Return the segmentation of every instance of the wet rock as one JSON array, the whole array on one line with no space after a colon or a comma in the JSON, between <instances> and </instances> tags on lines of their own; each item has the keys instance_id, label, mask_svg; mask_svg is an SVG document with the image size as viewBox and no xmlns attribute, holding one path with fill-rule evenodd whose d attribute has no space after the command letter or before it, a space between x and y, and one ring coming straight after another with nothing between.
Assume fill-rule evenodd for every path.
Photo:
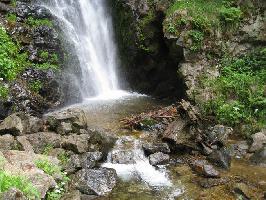
<instances>
[{"instance_id":1,"label":"wet rock","mask_svg":"<svg viewBox=\"0 0 266 200\"><path fill-rule=\"evenodd\" d=\"M223 148L219 150L214 150L207 158L210 162L218 167L225 169L229 169L231 164L231 159L230 152L225 148Z\"/></svg>"},{"instance_id":2,"label":"wet rock","mask_svg":"<svg viewBox=\"0 0 266 200\"><path fill-rule=\"evenodd\" d=\"M91 131L90 146L90 151L98 151L103 153L103 158L106 158L109 152L113 147L114 146L117 139L116 137L115 137L111 134L104 130L89 130L90 133Z\"/></svg>"},{"instance_id":3,"label":"wet rock","mask_svg":"<svg viewBox=\"0 0 266 200\"><path fill-rule=\"evenodd\" d=\"M265 145L266 145L266 131L262 131L264 132L259 132L251 136L252 138L252 143L250 147L249 152L253 152L253 153L259 150Z\"/></svg>"},{"instance_id":4,"label":"wet rock","mask_svg":"<svg viewBox=\"0 0 266 200\"><path fill-rule=\"evenodd\" d=\"M100 168L98 169L83 169L81 170L77 173L75 178L76 182L76 188L83 193L88 195L95 194L100 196L104 196L111 192L113 188L114 188L116 184L116 180L117 176L115 170L111 169L104 168Z\"/></svg>"},{"instance_id":5,"label":"wet rock","mask_svg":"<svg viewBox=\"0 0 266 200\"><path fill-rule=\"evenodd\" d=\"M81 166L81 167L85 169L86 168L92 168L96 166L97 162L101 160L102 158L102 153L100 152L89 152L85 153L79 156L81 158L79 158Z\"/></svg>"},{"instance_id":6,"label":"wet rock","mask_svg":"<svg viewBox=\"0 0 266 200\"><path fill-rule=\"evenodd\" d=\"M4 119L4 120L0 125L0 134L10 134L15 136L20 135L22 135L24 132L24 125L22 120L18 113L14 113L16 114L13 114Z\"/></svg>"},{"instance_id":7,"label":"wet rock","mask_svg":"<svg viewBox=\"0 0 266 200\"><path fill-rule=\"evenodd\" d=\"M204 142L210 146L213 145L217 145L222 147L223 146L227 143L228 137L231 133L232 135L233 129L231 127L227 127L222 125L215 125L215 126L208 129L204 135Z\"/></svg>"},{"instance_id":8,"label":"wet rock","mask_svg":"<svg viewBox=\"0 0 266 200\"><path fill-rule=\"evenodd\" d=\"M185 101L183 98L179 103L179 104L178 108L177 108L180 113L182 117L183 118L187 120L191 123L196 124L198 124L201 118L201 116L200 112L199 112L197 107L192 105L189 101Z\"/></svg>"},{"instance_id":9,"label":"wet rock","mask_svg":"<svg viewBox=\"0 0 266 200\"><path fill-rule=\"evenodd\" d=\"M161 152L166 154L170 153L170 149L167 143L146 143L142 146L146 156L150 156L148 155L156 153L158 152Z\"/></svg>"},{"instance_id":10,"label":"wet rock","mask_svg":"<svg viewBox=\"0 0 266 200\"><path fill-rule=\"evenodd\" d=\"M193 171L194 171L198 174L209 178L216 178L220 177L220 173L211 165L205 160L197 160L193 161L190 165Z\"/></svg>"},{"instance_id":11,"label":"wet rock","mask_svg":"<svg viewBox=\"0 0 266 200\"><path fill-rule=\"evenodd\" d=\"M221 179L213 178L202 178L197 181L200 186L204 188L209 188L221 185L224 185L228 183L229 181L229 179L227 178L219 178Z\"/></svg>"},{"instance_id":12,"label":"wet rock","mask_svg":"<svg viewBox=\"0 0 266 200\"><path fill-rule=\"evenodd\" d=\"M67 174L72 174L76 172L82 168L81 165L79 155L75 154L71 156L70 157L70 158L67 164L64 168L65 168L65 172L69 173Z\"/></svg>"},{"instance_id":13,"label":"wet rock","mask_svg":"<svg viewBox=\"0 0 266 200\"><path fill-rule=\"evenodd\" d=\"M88 151L89 143L90 136L86 134L81 135L73 134L74 135L67 136L63 138L62 147L66 149L66 150L70 150L76 153L84 153Z\"/></svg>"},{"instance_id":14,"label":"wet rock","mask_svg":"<svg viewBox=\"0 0 266 200\"><path fill-rule=\"evenodd\" d=\"M61 145L62 140L60 135L57 134L53 132L42 132L38 133L26 135L27 139L29 142L33 147L35 153L43 153L43 151L48 145L53 147L54 148L59 148Z\"/></svg>"},{"instance_id":15,"label":"wet rock","mask_svg":"<svg viewBox=\"0 0 266 200\"><path fill-rule=\"evenodd\" d=\"M245 156L246 155L249 148L249 146L247 142L248 141L240 141L235 144L232 144L231 147L231 153L230 155L236 158L241 158Z\"/></svg>"},{"instance_id":16,"label":"wet rock","mask_svg":"<svg viewBox=\"0 0 266 200\"><path fill-rule=\"evenodd\" d=\"M38 47L45 48L59 49L59 44L58 34L53 28L46 26L40 26L36 28L35 28L32 33L33 40L33 44Z\"/></svg>"},{"instance_id":17,"label":"wet rock","mask_svg":"<svg viewBox=\"0 0 266 200\"><path fill-rule=\"evenodd\" d=\"M0 136L0 150L10 150L14 148L15 146L15 140L13 136L8 134L6 135Z\"/></svg>"},{"instance_id":18,"label":"wet rock","mask_svg":"<svg viewBox=\"0 0 266 200\"><path fill-rule=\"evenodd\" d=\"M85 120L85 117L82 111L79 111L79 113L73 113L70 111L64 111L66 112L61 112L50 114L52 115L47 116L46 120L50 130L55 131L59 130L59 134L62 128L66 130L66 132L68 132L74 128L76 130L73 132L78 132L77 129L86 129L87 127ZM70 126L71 124L71 128Z\"/></svg>"},{"instance_id":19,"label":"wet rock","mask_svg":"<svg viewBox=\"0 0 266 200\"><path fill-rule=\"evenodd\" d=\"M37 117L31 116L29 116L28 119L28 124L27 133L31 134L34 133L41 132L43 130L44 124L43 120Z\"/></svg>"},{"instance_id":20,"label":"wet rock","mask_svg":"<svg viewBox=\"0 0 266 200\"><path fill-rule=\"evenodd\" d=\"M111 157L112 161L111 162L115 164L135 164L134 156L134 152L129 150L114 150L113 152L112 150Z\"/></svg>"},{"instance_id":21,"label":"wet rock","mask_svg":"<svg viewBox=\"0 0 266 200\"><path fill-rule=\"evenodd\" d=\"M162 136L162 139L170 144L170 146L171 150L182 149L190 148L194 148L195 147L195 143L192 139L193 136L191 135L187 129L187 125L188 125L187 121L180 119L173 122L169 125L165 131Z\"/></svg>"},{"instance_id":22,"label":"wet rock","mask_svg":"<svg viewBox=\"0 0 266 200\"><path fill-rule=\"evenodd\" d=\"M255 164L257 165L266 167L266 147L263 147L263 148L256 152L250 157L250 161Z\"/></svg>"},{"instance_id":23,"label":"wet rock","mask_svg":"<svg viewBox=\"0 0 266 200\"><path fill-rule=\"evenodd\" d=\"M27 199L21 191L15 188L12 188L7 191L0 194L0 199L7 200L27 200Z\"/></svg>"},{"instance_id":24,"label":"wet rock","mask_svg":"<svg viewBox=\"0 0 266 200\"><path fill-rule=\"evenodd\" d=\"M169 162L170 158L171 157L167 154L161 153L163 152L157 152L159 153L151 154L149 157L149 161L151 165L158 165L167 164Z\"/></svg>"}]
</instances>

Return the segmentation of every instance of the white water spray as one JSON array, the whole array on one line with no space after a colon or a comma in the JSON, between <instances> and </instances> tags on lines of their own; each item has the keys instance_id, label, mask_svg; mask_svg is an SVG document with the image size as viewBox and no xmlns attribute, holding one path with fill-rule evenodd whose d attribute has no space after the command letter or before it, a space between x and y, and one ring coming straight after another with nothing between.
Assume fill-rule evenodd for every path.
<instances>
[{"instance_id":1,"label":"white water spray","mask_svg":"<svg viewBox=\"0 0 266 200\"><path fill-rule=\"evenodd\" d=\"M51 0L44 4L62 23L62 27L65 35L70 43L73 44L75 52L79 60L81 72L80 88L84 98L88 98L94 96L94 98L98 96L102 99L114 99L126 95L127 93L119 90L119 85L116 70L118 64L117 61L117 52L114 40L111 17L107 11L105 0Z\"/></svg>"}]
</instances>

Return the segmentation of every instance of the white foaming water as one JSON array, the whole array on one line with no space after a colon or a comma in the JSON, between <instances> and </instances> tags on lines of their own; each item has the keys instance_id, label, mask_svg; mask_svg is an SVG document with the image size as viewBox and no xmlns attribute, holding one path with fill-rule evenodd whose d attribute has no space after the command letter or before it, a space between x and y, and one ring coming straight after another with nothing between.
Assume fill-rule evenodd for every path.
<instances>
[{"instance_id":1,"label":"white foaming water","mask_svg":"<svg viewBox=\"0 0 266 200\"><path fill-rule=\"evenodd\" d=\"M108 158L107 162L103 164L103 167L115 169L119 177L123 179L124 180L129 180L138 177L143 181L149 185L151 186L158 187L162 187L166 186L169 187L173 185L167 176L166 171L160 171L156 169L151 165L150 165L149 161L141 148L141 143L137 140L136 140L131 137L123 137L117 141L116 146L114 150L108 154ZM113 163L112 158L112 154L115 153L119 152L120 150L123 151L125 143L127 143L127 142L131 143L132 141L133 145L133 149L130 150L133 152L133 156L132 160L135 162L132 164L119 164Z\"/></svg>"},{"instance_id":2,"label":"white foaming water","mask_svg":"<svg viewBox=\"0 0 266 200\"><path fill-rule=\"evenodd\" d=\"M45 5L62 23L62 28L67 39L74 47L75 52L79 60L81 71L81 78L80 82L82 94L84 98L94 97L102 100L116 99L129 94L127 92L119 90L119 85L116 72L117 62L117 52L113 37L112 21L111 17L107 11L105 0L52 0L46 1Z\"/></svg>"}]
</instances>

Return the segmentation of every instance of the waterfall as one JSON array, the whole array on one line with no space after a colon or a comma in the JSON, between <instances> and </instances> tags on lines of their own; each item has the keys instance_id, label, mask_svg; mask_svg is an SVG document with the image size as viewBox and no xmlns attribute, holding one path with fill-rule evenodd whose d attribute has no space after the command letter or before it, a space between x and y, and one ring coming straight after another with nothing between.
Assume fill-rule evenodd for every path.
<instances>
[{"instance_id":1,"label":"waterfall","mask_svg":"<svg viewBox=\"0 0 266 200\"><path fill-rule=\"evenodd\" d=\"M52 14L57 17L61 24L66 39L72 45L80 63L81 77L79 77L81 91L83 98L88 98L93 96L100 97L104 99L114 98L122 96L126 94L125 92L119 90L119 84L116 69L118 65L117 52L113 34L112 24L112 20L107 10L107 6L105 0L49 0L42 4L51 11Z\"/></svg>"}]
</instances>

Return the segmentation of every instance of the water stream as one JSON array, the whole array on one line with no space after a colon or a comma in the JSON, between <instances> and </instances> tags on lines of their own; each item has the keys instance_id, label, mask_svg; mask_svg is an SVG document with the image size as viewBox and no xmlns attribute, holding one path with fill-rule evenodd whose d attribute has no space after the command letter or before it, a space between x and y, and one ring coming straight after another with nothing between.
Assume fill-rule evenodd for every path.
<instances>
[{"instance_id":1,"label":"water stream","mask_svg":"<svg viewBox=\"0 0 266 200\"><path fill-rule=\"evenodd\" d=\"M81 73L80 82L80 87L83 98L88 98L92 97L102 99L113 99L129 94L124 91L121 91L117 74L118 60L116 46L114 41L112 25L112 18L106 8L106 0L50 0L43 3L61 23L60 23L66 39L74 46L74 52L77 56L79 61Z\"/></svg>"}]
</instances>

